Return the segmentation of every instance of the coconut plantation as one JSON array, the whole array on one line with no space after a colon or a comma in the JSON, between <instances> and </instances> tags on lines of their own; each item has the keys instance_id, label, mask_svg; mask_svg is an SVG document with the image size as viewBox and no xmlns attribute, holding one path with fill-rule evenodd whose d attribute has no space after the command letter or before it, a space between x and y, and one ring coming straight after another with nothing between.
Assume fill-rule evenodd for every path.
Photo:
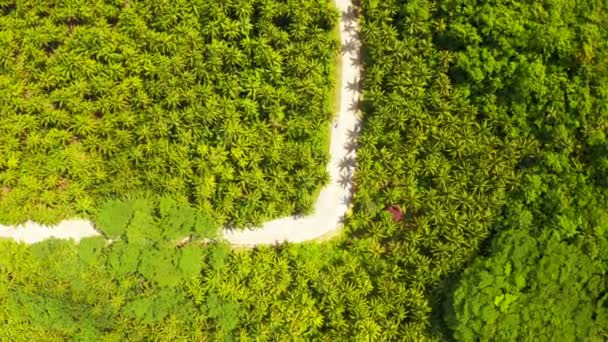
<instances>
[{"instance_id":1,"label":"coconut plantation","mask_svg":"<svg viewBox=\"0 0 608 342\"><path fill-rule=\"evenodd\" d=\"M606 341L608 335L608 2L599 0L154 0L0 0L0 341Z\"/></svg>"}]
</instances>

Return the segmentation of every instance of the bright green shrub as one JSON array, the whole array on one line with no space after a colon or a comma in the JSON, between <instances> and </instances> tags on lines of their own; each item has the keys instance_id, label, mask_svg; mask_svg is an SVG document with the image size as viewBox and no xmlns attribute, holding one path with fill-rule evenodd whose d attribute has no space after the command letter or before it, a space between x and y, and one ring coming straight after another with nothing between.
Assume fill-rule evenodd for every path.
<instances>
[{"instance_id":1,"label":"bright green shrub","mask_svg":"<svg viewBox=\"0 0 608 342\"><path fill-rule=\"evenodd\" d=\"M146 1L3 1L0 5L0 198L0 222L14 223L32 219L46 223L75 215L90 215L106 198L122 198L145 191L160 197L167 194L211 213L221 224L230 221L239 226L310 209L311 203L298 193L315 193L327 179L327 134L333 99L335 60L338 47L332 32L338 16L328 0L287 1L247 0L213 1Z\"/></svg>"},{"instance_id":2,"label":"bright green shrub","mask_svg":"<svg viewBox=\"0 0 608 342\"><path fill-rule=\"evenodd\" d=\"M103 204L100 208L95 221L97 228L101 230L109 238L115 238L123 235L133 215L134 210L131 202L114 200L110 200Z\"/></svg>"},{"instance_id":3,"label":"bright green shrub","mask_svg":"<svg viewBox=\"0 0 608 342\"><path fill-rule=\"evenodd\" d=\"M187 246L177 251L175 246L185 238L190 238L192 243L197 243L202 239L209 239L216 238L219 227L209 216L187 205L179 204L170 198L163 198L158 203L150 199L137 199L122 202L112 201L103 205L99 212L99 221L112 223L109 225L101 224L100 228L105 235L113 239L108 256L108 262L113 271L120 276L139 274L161 287L176 287L182 279L192 278L200 272L202 265L202 255L200 250ZM85 247L80 247L85 258L99 252L99 239L84 240ZM120 219L113 222L113 216ZM115 223L120 223L120 227L116 228ZM85 252L88 248L92 249L89 253Z\"/></svg>"},{"instance_id":4,"label":"bright green shrub","mask_svg":"<svg viewBox=\"0 0 608 342\"><path fill-rule=\"evenodd\" d=\"M106 237L113 239L125 239L131 243L145 243L153 244L163 241L179 240L191 236L195 238L217 238L219 226L209 215L186 204L180 204L169 198L161 198L158 202L154 199L140 199L121 201L112 200L102 205L97 214L96 222L98 227Z\"/></svg>"}]
</instances>

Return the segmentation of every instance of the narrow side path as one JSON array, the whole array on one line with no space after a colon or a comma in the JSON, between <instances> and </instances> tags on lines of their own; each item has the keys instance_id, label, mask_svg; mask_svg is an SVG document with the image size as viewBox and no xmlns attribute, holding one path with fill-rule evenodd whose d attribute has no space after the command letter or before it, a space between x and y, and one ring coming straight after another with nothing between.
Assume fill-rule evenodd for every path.
<instances>
[{"instance_id":1,"label":"narrow side path","mask_svg":"<svg viewBox=\"0 0 608 342\"><path fill-rule=\"evenodd\" d=\"M342 219L348 209L352 194L352 180L355 169L355 160L356 138L360 129L360 119L358 115L360 94L360 77L361 69L359 29L358 24L358 11L349 0L335 0L337 9L341 12L340 27L340 39L342 44L341 61L340 99L339 108L331 127L330 158L327 168L330 178L330 183L322 189L316 203L313 215L304 217L291 216L267 222L258 228L250 230L239 230L223 229L223 236L226 241L236 246L250 246L279 243L284 241L297 243L316 239L339 230L342 225ZM51 227L29 222L15 227L0 225L0 237L5 237L28 243L34 243L51 238L71 238L78 242L82 238L101 235L90 221L79 219L61 221L58 225Z\"/></svg>"}]
</instances>

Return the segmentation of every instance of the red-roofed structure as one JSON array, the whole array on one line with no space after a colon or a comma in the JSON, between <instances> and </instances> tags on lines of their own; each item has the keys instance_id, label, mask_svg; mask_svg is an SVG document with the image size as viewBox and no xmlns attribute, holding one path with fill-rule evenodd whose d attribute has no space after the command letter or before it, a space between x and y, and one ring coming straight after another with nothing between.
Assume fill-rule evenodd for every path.
<instances>
[{"instance_id":1,"label":"red-roofed structure","mask_svg":"<svg viewBox=\"0 0 608 342\"><path fill-rule=\"evenodd\" d=\"M402 220L403 216L403 212L399 206L397 205L390 205L385 208L385 210L391 214L393 219L393 221L397 222Z\"/></svg>"}]
</instances>

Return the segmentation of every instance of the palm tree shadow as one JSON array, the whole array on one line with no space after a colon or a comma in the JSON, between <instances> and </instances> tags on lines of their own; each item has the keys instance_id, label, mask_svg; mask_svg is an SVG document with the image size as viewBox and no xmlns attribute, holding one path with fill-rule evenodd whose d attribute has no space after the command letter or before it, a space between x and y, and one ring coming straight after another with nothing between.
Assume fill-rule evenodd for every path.
<instances>
[{"instance_id":1,"label":"palm tree shadow","mask_svg":"<svg viewBox=\"0 0 608 342\"><path fill-rule=\"evenodd\" d=\"M357 97L355 97L347 109L348 111L353 112L358 112L360 109L360 99Z\"/></svg>"},{"instance_id":2,"label":"palm tree shadow","mask_svg":"<svg viewBox=\"0 0 608 342\"><path fill-rule=\"evenodd\" d=\"M355 66L356 67L361 67L363 64L363 55L360 48L357 51L353 53L354 56L350 58L351 65Z\"/></svg>"},{"instance_id":3,"label":"palm tree shadow","mask_svg":"<svg viewBox=\"0 0 608 342\"><path fill-rule=\"evenodd\" d=\"M348 40L343 44L343 45L341 49L342 54L356 54L359 48L357 39L353 38Z\"/></svg>"},{"instance_id":4,"label":"palm tree shadow","mask_svg":"<svg viewBox=\"0 0 608 342\"><path fill-rule=\"evenodd\" d=\"M339 163L339 167L340 171L345 171L343 170L349 171L355 168L356 164L356 159L352 156L346 156L342 158Z\"/></svg>"},{"instance_id":5,"label":"palm tree shadow","mask_svg":"<svg viewBox=\"0 0 608 342\"><path fill-rule=\"evenodd\" d=\"M358 139L361 130L360 123L357 123L354 129L347 131L347 138L345 144L343 146L349 156L344 159L340 161L340 165L346 167L352 166L353 168L356 167L356 159L352 154L356 151L359 146Z\"/></svg>"},{"instance_id":6,"label":"palm tree shadow","mask_svg":"<svg viewBox=\"0 0 608 342\"><path fill-rule=\"evenodd\" d=\"M344 26L343 31L350 34L355 35L357 34L356 27L357 26L353 25L353 22L345 21L344 22Z\"/></svg>"},{"instance_id":7,"label":"palm tree shadow","mask_svg":"<svg viewBox=\"0 0 608 342\"><path fill-rule=\"evenodd\" d=\"M353 78L355 79L351 82L347 82L346 89L354 93L359 93L361 92L362 84L361 80L358 80L357 78Z\"/></svg>"},{"instance_id":8,"label":"palm tree shadow","mask_svg":"<svg viewBox=\"0 0 608 342\"><path fill-rule=\"evenodd\" d=\"M356 140L352 139L346 142L344 146L345 149L349 154L353 152L358 148L358 144Z\"/></svg>"},{"instance_id":9,"label":"palm tree shadow","mask_svg":"<svg viewBox=\"0 0 608 342\"><path fill-rule=\"evenodd\" d=\"M348 141L356 141L356 140L360 133L361 129L360 123L357 123L354 129L350 130L347 131L347 137Z\"/></svg>"},{"instance_id":10,"label":"palm tree shadow","mask_svg":"<svg viewBox=\"0 0 608 342\"><path fill-rule=\"evenodd\" d=\"M353 176L350 173L345 175L340 175L340 177L337 181L341 188L350 188L352 185Z\"/></svg>"},{"instance_id":11,"label":"palm tree shadow","mask_svg":"<svg viewBox=\"0 0 608 342\"><path fill-rule=\"evenodd\" d=\"M341 17L342 21L346 23L351 23L356 22L360 15L359 6L355 5L355 1L353 1L354 6L348 6L347 10L343 11L342 10Z\"/></svg>"},{"instance_id":12,"label":"palm tree shadow","mask_svg":"<svg viewBox=\"0 0 608 342\"><path fill-rule=\"evenodd\" d=\"M353 31L349 33L350 39L346 40L341 49L341 53L344 55L349 55L349 60L352 66L357 67L361 67L363 63L363 56L359 32L354 28L348 28Z\"/></svg>"},{"instance_id":13,"label":"palm tree shadow","mask_svg":"<svg viewBox=\"0 0 608 342\"><path fill-rule=\"evenodd\" d=\"M358 27L358 21L360 14L358 2L353 1L354 6L349 6L346 11L342 11L341 19L344 24L344 31L351 37L344 44L341 52L344 54L349 54L355 56L350 58L351 64L355 66L361 66L362 60L360 42L360 33Z\"/></svg>"},{"instance_id":14,"label":"palm tree shadow","mask_svg":"<svg viewBox=\"0 0 608 342\"><path fill-rule=\"evenodd\" d=\"M293 218L296 220L301 220L311 215L304 214L304 213L300 211L293 213Z\"/></svg>"},{"instance_id":15,"label":"palm tree shadow","mask_svg":"<svg viewBox=\"0 0 608 342\"><path fill-rule=\"evenodd\" d=\"M353 196L351 192L350 192L342 198L341 203L343 205L349 206L352 201L353 197Z\"/></svg>"}]
</instances>

